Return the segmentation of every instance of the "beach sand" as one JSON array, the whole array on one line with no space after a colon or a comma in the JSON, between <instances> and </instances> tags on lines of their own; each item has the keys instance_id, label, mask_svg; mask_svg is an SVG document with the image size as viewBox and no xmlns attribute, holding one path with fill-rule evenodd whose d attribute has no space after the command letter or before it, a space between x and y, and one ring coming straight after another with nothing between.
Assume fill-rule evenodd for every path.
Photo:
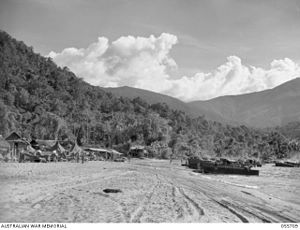
<instances>
[{"instance_id":1,"label":"beach sand","mask_svg":"<svg viewBox=\"0 0 300 230\"><path fill-rule=\"evenodd\" d=\"M290 171L286 172L287 176L278 169L267 166L262 166L260 176L229 176L202 174L194 173L191 169L181 166L179 161L173 161L171 165L169 161L145 159L143 160L133 159L129 162L87 162L83 164L65 162L53 163L1 163L0 176L0 222L82 222L115 223L156 222L177 223L238 222L300 222L299 183L299 177L289 177ZM107 188L120 189L122 193L106 193L102 191ZM284 176L272 175L274 170L278 173ZM300 168L287 170L299 170Z\"/></svg>"}]
</instances>

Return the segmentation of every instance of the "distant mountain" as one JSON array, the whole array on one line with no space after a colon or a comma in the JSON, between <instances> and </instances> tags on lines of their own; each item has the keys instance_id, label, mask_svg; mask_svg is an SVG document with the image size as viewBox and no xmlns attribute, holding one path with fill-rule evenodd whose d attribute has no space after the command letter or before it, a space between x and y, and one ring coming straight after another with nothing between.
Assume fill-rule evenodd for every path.
<instances>
[{"instance_id":1,"label":"distant mountain","mask_svg":"<svg viewBox=\"0 0 300 230\"><path fill-rule=\"evenodd\" d=\"M255 127L269 127L285 125L288 123L296 121L300 121L300 78L297 78L272 89L254 93L234 96L225 96L206 101L196 101L188 103L192 116L204 115L208 118L212 118L211 113L217 121L225 121L229 123L239 123Z\"/></svg>"},{"instance_id":2,"label":"distant mountain","mask_svg":"<svg viewBox=\"0 0 300 230\"><path fill-rule=\"evenodd\" d=\"M224 96L205 101L195 101L187 103L169 96L145 90L130 87L108 88L101 88L104 90L113 94L118 97L124 97L131 98L139 97L150 104L161 103L166 103L171 109L184 111L188 115L192 117L205 116L207 119L229 124L236 125L242 124L254 127L271 127L285 125L288 123L296 121L300 121L300 78L297 78L272 89L254 93L232 96Z\"/></svg>"},{"instance_id":3,"label":"distant mountain","mask_svg":"<svg viewBox=\"0 0 300 230\"><path fill-rule=\"evenodd\" d=\"M190 109L189 105L184 102L172 97L165 95L146 90L131 87L125 86L124 87L112 88L102 88L104 91L109 92L116 96L117 97L123 97L132 99L135 98L139 97L145 101L150 104L162 103L166 103L169 107L170 108L174 110L179 110L185 112L186 114L190 114Z\"/></svg>"},{"instance_id":4,"label":"distant mountain","mask_svg":"<svg viewBox=\"0 0 300 230\"><path fill-rule=\"evenodd\" d=\"M184 112L188 115L195 118L201 116L205 115L207 119L226 123L228 121L213 111L202 108L194 107L189 104L182 101L173 97L158 93L150 91L132 87L124 86L125 87L109 88L100 88L103 90L112 94L117 97L123 97L132 99L138 97L150 104L163 103L167 104L169 108L175 110L179 110ZM236 122L231 122L232 124L236 124Z\"/></svg>"}]
</instances>

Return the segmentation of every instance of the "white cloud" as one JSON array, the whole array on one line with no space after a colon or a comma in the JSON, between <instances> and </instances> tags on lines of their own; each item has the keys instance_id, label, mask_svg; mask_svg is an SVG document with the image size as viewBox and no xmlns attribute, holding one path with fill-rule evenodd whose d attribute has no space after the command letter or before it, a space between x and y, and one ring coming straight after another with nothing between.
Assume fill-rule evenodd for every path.
<instances>
[{"instance_id":1,"label":"white cloud","mask_svg":"<svg viewBox=\"0 0 300 230\"><path fill-rule=\"evenodd\" d=\"M92 84L106 87L111 86L120 86L127 85L157 91L164 91L171 87L170 77L167 73L169 68L176 68L177 66L174 60L168 56L173 45L177 43L177 37L171 34L163 33L158 37L150 36L149 38L141 37L136 38L131 36L120 38L109 45L107 38L100 37L96 43L91 44L88 48L84 49L69 48L65 49L60 53L50 52L49 56L60 66L67 66L78 75L88 82Z\"/></svg>"},{"instance_id":2,"label":"white cloud","mask_svg":"<svg viewBox=\"0 0 300 230\"><path fill-rule=\"evenodd\" d=\"M235 56L231 56L227 58L227 62L219 67L214 71L210 73L198 73L191 77L184 77L174 82L175 87L172 88L169 93L175 95L184 100L190 101L191 100L204 100L225 95L232 95L248 93L269 89L300 76L300 66L288 58L281 60L274 60L271 64L269 69L258 68L253 66L249 67L242 64L241 59Z\"/></svg>"},{"instance_id":3,"label":"white cloud","mask_svg":"<svg viewBox=\"0 0 300 230\"><path fill-rule=\"evenodd\" d=\"M178 79L172 78L169 74L169 70L178 68L175 60L169 55L172 48L178 41L176 36L171 34L164 33L157 37L152 35L148 38L144 37L132 37L134 36L121 37L110 44L107 38L103 37L99 37L97 42L90 45L86 49L66 48L61 53L50 52L49 56L60 66L67 66L79 76L91 84L106 87L130 86L167 94L181 99L186 101L197 100L203 100L224 95L231 95L247 93L268 89L300 76L300 69L299 65L287 58L280 60L275 60L271 62L269 69L243 65L240 58L236 56L230 56L225 63L212 72L206 73L201 72L197 73L193 76L184 76Z\"/></svg>"}]
</instances>

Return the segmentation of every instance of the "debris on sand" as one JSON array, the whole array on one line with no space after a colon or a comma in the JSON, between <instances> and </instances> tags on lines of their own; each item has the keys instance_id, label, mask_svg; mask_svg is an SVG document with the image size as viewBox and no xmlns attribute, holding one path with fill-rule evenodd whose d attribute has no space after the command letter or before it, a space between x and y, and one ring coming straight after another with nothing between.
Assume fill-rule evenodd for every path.
<instances>
[{"instance_id":1,"label":"debris on sand","mask_svg":"<svg viewBox=\"0 0 300 230\"><path fill-rule=\"evenodd\" d=\"M119 189L104 189L103 192L108 193L120 193L123 192Z\"/></svg>"}]
</instances>

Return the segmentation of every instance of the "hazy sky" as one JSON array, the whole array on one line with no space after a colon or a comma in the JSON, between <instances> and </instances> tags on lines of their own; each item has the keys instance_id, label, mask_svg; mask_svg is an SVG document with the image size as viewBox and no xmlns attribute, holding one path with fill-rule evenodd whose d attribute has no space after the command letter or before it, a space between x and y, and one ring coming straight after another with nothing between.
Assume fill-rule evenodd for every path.
<instances>
[{"instance_id":1,"label":"hazy sky","mask_svg":"<svg viewBox=\"0 0 300 230\"><path fill-rule=\"evenodd\" d=\"M0 0L0 29L5 30L19 40L23 40L27 44L33 46L35 51L45 55L49 55L60 65L65 65L92 84L104 86L117 86L128 85L165 93L186 100L206 99L226 94L240 94L270 88L296 77L300 77L300 0L108 0ZM65 49L73 46L73 50Z\"/></svg>"}]
</instances>

